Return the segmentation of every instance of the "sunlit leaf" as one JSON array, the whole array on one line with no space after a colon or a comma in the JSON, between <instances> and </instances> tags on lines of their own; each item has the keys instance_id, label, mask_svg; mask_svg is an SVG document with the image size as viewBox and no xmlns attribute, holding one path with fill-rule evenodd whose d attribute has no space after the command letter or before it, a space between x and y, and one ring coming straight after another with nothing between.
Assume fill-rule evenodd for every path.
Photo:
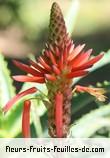
<instances>
[{"instance_id":1,"label":"sunlit leaf","mask_svg":"<svg viewBox=\"0 0 110 158\"><path fill-rule=\"evenodd\" d=\"M7 67L7 63L4 58L4 57L0 52L0 98L1 106L4 106L5 103L15 95L15 88L13 86L13 82L10 75L10 72Z\"/></svg>"},{"instance_id":2,"label":"sunlit leaf","mask_svg":"<svg viewBox=\"0 0 110 158\"><path fill-rule=\"evenodd\" d=\"M91 137L95 132L103 127L110 127L110 104L105 106L99 108L99 109L94 110L87 114L82 117L74 123L71 127L71 132L70 132L72 137Z\"/></svg>"},{"instance_id":3,"label":"sunlit leaf","mask_svg":"<svg viewBox=\"0 0 110 158\"><path fill-rule=\"evenodd\" d=\"M71 35L74 30L77 16L79 10L79 6L80 6L79 0L72 0L70 8L69 7L67 15L65 19L67 29L70 34Z\"/></svg>"}]
</instances>

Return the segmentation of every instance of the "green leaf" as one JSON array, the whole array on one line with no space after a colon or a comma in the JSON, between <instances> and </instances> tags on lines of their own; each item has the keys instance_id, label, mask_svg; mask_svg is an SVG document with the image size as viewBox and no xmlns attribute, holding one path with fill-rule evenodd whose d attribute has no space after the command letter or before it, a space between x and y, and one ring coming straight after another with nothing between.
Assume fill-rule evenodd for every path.
<instances>
[{"instance_id":1,"label":"green leaf","mask_svg":"<svg viewBox=\"0 0 110 158\"><path fill-rule=\"evenodd\" d=\"M99 109L94 110L89 113L85 115L80 119L78 120L71 126L70 131L72 137L83 137L83 138L87 137L91 137L95 132L103 127L110 127L110 104L99 108Z\"/></svg>"},{"instance_id":2,"label":"green leaf","mask_svg":"<svg viewBox=\"0 0 110 158\"><path fill-rule=\"evenodd\" d=\"M0 102L1 106L5 106L3 105L12 98L15 94L15 88L13 86L13 82L10 76L10 72L7 67L7 63L4 59L4 57L0 52Z\"/></svg>"},{"instance_id":3,"label":"green leaf","mask_svg":"<svg viewBox=\"0 0 110 158\"><path fill-rule=\"evenodd\" d=\"M32 119L36 134L38 137L41 137L43 133L42 128L40 117L39 112L38 110L40 101L39 100L35 100L33 101L32 102L32 106L31 111Z\"/></svg>"},{"instance_id":4,"label":"green leaf","mask_svg":"<svg viewBox=\"0 0 110 158\"><path fill-rule=\"evenodd\" d=\"M71 35L75 27L76 20L79 9L80 4L79 1L80 0L73 0L71 3L71 5L68 12L65 20L67 29L70 34Z\"/></svg>"},{"instance_id":5,"label":"green leaf","mask_svg":"<svg viewBox=\"0 0 110 158\"><path fill-rule=\"evenodd\" d=\"M73 97L72 100L72 115L79 111L79 110L83 108L87 105L94 101L95 100L94 97L86 93L79 93L81 94L77 94L77 96Z\"/></svg>"},{"instance_id":6,"label":"green leaf","mask_svg":"<svg viewBox=\"0 0 110 158\"><path fill-rule=\"evenodd\" d=\"M96 86L100 88L104 88L108 94L109 92L110 94L110 81L106 81L106 79L103 83L97 82Z\"/></svg>"},{"instance_id":7,"label":"green leaf","mask_svg":"<svg viewBox=\"0 0 110 158\"><path fill-rule=\"evenodd\" d=\"M10 135L10 137L14 137L20 133L21 131L21 126L22 128L21 123L22 120L21 119L22 112L22 108L24 100L24 98L22 99L14 105L12 109L5 114L4 113L3 119L3 123L2 130L4 130L8 131L8 135Z\"/></svg>"}]
</instances>

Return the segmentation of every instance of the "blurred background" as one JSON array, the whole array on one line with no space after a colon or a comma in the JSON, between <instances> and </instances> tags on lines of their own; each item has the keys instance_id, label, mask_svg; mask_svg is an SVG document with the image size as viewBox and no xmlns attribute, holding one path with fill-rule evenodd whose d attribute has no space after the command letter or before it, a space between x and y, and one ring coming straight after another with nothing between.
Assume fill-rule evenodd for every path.
<instances>
[{"instance_id":1,"label":"blurred background","mask_svg":"<svg viewBox=\"0 0 110 158\"><path fill-rule=\"evenodd\" d=\"M51 0L18 0L0 0L0 48L4 54L5 56L13 58L25 58L29 52L36 54L40 52L43 48L48 36L48 32L47 34L48 29L50 9L52 4L55 1ZM73 40L77 43L86 43L89 49L90 47L94 48L95 52L107 51L109 49L110 45L110 21L109 23L110 15L110 1L108 0L80 0L79 3L79 9L77 14L77 18L75 22L75 26L73 30L72 36ZM64 16L66 17L68 13L71 6L72 0L59 0L61 1L56 0L60 5L62 9Z\"/></svg>"},{"instance_id":2,"label":"blurred background","mask_svg":"<svg viewBox=\"0 0 110 158\"><path fill-rule=\"evenodd\" d=\"M104 104L98 102L90 96L86 94L82 94L75 97L72 101L72 123L79 119L78 125L72 128L73 137L110 137L110 105L106 107L110 100L110 51L108 51L110 48L110 0L59 0L8 0L0 0L0 50L5 57L5 59L8 63L8 67L11 71L11 75L22 74L24 73L14 66L11 59L18 59L24 62L27 62L27 56L31 53L37 56L41 53L48 38L48 32L49 18L51 6L54 1L58 2L61 8L67 24L68 31L71 35L73 40L76 45L86 43L86 48L93 48L95 55L100 53L104 51L106 55L87 77L83 78L76 82L83 85L92 85L107 88L107 96L108 98L105 104L105 108L99 109ZM32 135L38 137L43 135L47 135L47 116L45 112L46 110L45 108L39 105L38 110L38 115L35 119L32 125ZM12 113L6 124L8 126L3 129L10 129L10 135L13 137L18 137L22 135L20 130L21 124L17 125L18 120L21 116L21 108L15 108L16 113ZM15 87L17 92L22 88L22 83L14 82ZM90 113L90 117L85 118L87 113L98 109L99 111L94 111L94 113ZM85 131L81 133L82 125ZM7 136L7 132L5 136L4 131L3 132L3 137ZM92 131L87 131L90 127ZM88 124L82 124L83 121ZM103 119L106 115L107 119ZM89 126L91 121L93 124ZM8 85L7 81L4 83ZM2 89L5 91L6 87ZM11 98L11 94L9 98L7 99ZM94 120L98 117L98 119ZM1 138L1 132L0 135Z\"/></svg>"},{"instance_id":3,"label":"blurred background","mask_svg":"<svg viewBox=\"0 0 110 158\"><path fill-rule=\"evenodd\" d=\"M0 0L0 49L5 56L8 60L10 69L12 70L12 74L15 74L16 70L19 75L19 70L14 67L11 59L9 58L17 58L25 60L29 53L36 54L34 55L39 55L44 47L45 43L48 38L48 30L50 10L51 6L54 1L52 0L18 0ZM73 41L77 44L87 43L87 48L93 48L94 52L97 54L103 51L107 51L110 47L110 21L109 23L110 15L110 0L80 0L76 2L76 7L71 8L73 0L56 0L60 5L65 18L69 15L70 9L74 12L76 9L76 15L70 16L69 23L68 21L67 26L71 25L71 31ZM19 86L17 82L17 88L19 91ZM74 22L72 27L72 21Z\"/></svg>"}]
</instances>

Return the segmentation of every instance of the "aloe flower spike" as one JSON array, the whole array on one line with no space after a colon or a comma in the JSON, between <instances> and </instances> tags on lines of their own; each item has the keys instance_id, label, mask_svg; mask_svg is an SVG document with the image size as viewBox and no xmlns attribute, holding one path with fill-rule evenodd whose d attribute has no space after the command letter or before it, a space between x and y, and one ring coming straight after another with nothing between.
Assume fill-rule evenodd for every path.
<instances>
[{"instance_id":1,"label":"aloe flower spike","mask_svg":"<svg viewBox=\"0 0 110 158\"><path fill-rule=\"evenodd\" d=\"M58 4L55 2L52 6L51 10L49 28L49 39L43 52L35 61L29 60L29 65L17 61L13 61L15 65L22 70L28 74L26 75L21 75L13 76L13 79L20 82L28 82L44 84L46 85L48 92L47 96L49 101L43 101L47 108L48 118L48 129L50 137L67 137L69 131L71 119L71 101L73 94L72 94L75 90L80 92L84 91L96 97L98 100L102 101L106 100L102 89L91 89L87 87L76 85L74 91L72 87L73 86L74 78L84 76L88 74L90 68L102 58L104 54L100 54L95 57L91 57L92 49L84 50L85 44L80 45L76 46L68 34L62 12ZM29 118L30 102L26 101L24 104L23 119L22 124L24 137L28 137L30 135L29 130ZM22 97L22 95L18 94L4 107L4 111L8 111L16 101ZM25 95L30 94L30 90L25 92ZM37 91L32 89L32 93L37 92ZM26 123L28 128L26 128L25 123Z\"/></svg>"}]
</instances>

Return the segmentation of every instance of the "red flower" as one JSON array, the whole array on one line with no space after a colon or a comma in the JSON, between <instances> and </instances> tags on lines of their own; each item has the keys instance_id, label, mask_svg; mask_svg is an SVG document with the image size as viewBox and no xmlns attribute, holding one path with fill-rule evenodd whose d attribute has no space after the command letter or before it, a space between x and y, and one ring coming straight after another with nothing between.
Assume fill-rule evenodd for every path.
<instances>
[{"instance_id":1,"label":"red flower","mask_svg":"<svg viewBox=\"0 0 110 158\"><path fill-rule=\"evenodd\" d=\"M6 112L11 108L13 104L14 104L20 99L25 96L36 92L38 90L34 87L30 88L22 92L21 92L15 96L4 106L3 111Z\"/></svg>"},{"instance_id":2,"label":"red flower","mask_svg":"<svg viewBox=\"0 0 110 158\"><path fill-rule=\"evenodd\" d=\"M62 119L63 121L62 115L63 117L63 110L62 112L63 106L62 108L63 104L63 97L62 93L58 92L55 97L56 102L55 103L56 110L55 115L56 113L55 119L56 129L56 133L57 137L62 137L63 133L62 132L62 128L63 124L61 123L63 123ZM61 117L58 117L59 116ZM57 126L58 125L60 126Z\"/></svg>"},{"instance_id":3,"label":"red flower","mask_svg":"<svg viewBox=\"0 0 110 158\"><path fill-rule=\"evenodd\" d=\"M88 69L90 68L103 57L103 53L95 57L91 57L92 49L90 49L86 51L84 50L85 44L81 45L75 46L72 40L71 40L66 32L66 28L62 13L58 5L59 4L54 3L52 7L51 13L50 24L49 42L50 43L46 44L46 47L41 56L35 61L29 60L30 65L27 65L20 62L14 60L14 64L22 70L26 72L27 74L28 75L23 75L13 76L13 79L20 82L26 82L45 83L47 87L48 91L48 103L45 102L46 106L47 108L48 106L48 118L49 134L53 137L66 137L69 129L71 110L72 86L72 80L76 77L84 76L88 74ZM26 128L26 123L28 127L29 121L29 116L30 102L26 101L24 105L23 120L23 132L25 137L29 137L29 127ZM4 107L4 111L6 111L19 99L23 96L36 91L36 89L32 89L19 94L13 99ZM86 91L90 91L86 88L82 88L82 91ZM81 86L80 89L77 86L77 90L78 90L81 91ZM93 96L92 90L90 92Z\"/></svg>"},{"instance_id":4,"label":"red flower","mask_svg":"<svg viewBox=\"0 0 110 158\"><path fill-rule=\"evenodd\" d=\"M30 114L30 108L31 102L29 100L25 100L27 101L24 101L23 113L22 122L22 132L24 137L26 138L30 137L30 125L29 124L30 116L29 112ZM15 96L4 106L3 111L4 112L6 113L9 109L10 110L11 107L20 99L25 96L36 92L38 90L34 87L30 88L20 93Z\"/></svg>"},{"instance_id":5,"label":"red flower","mask_svg":"<svg viewBox=\"0 0 110 158\"><path fill-rule=\"evenodd\" d=\"M78 46L75 48L73 48L73 45L71 41L71 44L67 47L62 50L62 52L60 52L60 49L56 46L58 51L62 54L60 54L57 56L55 49L55 47L53 47L54 52L53 52L50 50L45 50L43 54L38 58L37 62L30 60L30 66L27 65L19 62L18 61L14 61L14 64L22 70L28 73L28 75L23 75L13 76L14 80L22 82L28 82L45 83L49 81L54 81L58 80L63 77L66 80L86 75L88 73L87 69L93 66L93 64L94 64L102 58L103 54L101 54L91 59L90 56L90 55L92 51L90 50L86 51L86 52L81 50L84 48L82 46L84 45Z\"/></svg>"}]
</instances>

